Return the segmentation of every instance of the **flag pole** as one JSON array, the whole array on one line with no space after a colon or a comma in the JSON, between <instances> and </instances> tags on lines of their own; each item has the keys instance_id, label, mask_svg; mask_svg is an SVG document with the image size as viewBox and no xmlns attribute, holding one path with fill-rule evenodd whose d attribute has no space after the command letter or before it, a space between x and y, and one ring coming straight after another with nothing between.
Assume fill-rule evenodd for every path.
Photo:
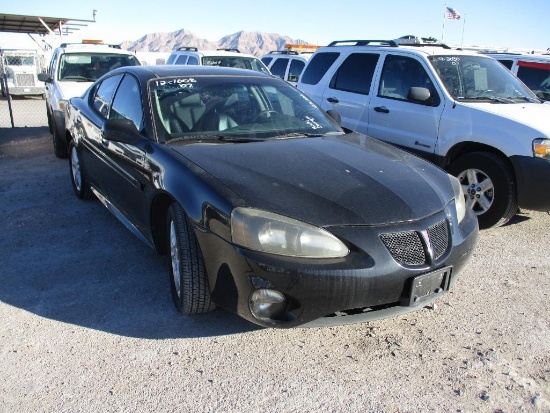
<instances>
[{"instance_id":1,"label":"flag pole","mask_svg":"<svg viewBox=\"0 0 550 413\"><path fill-rule=\"evenodd\" d=\"M445 22L446 5L446 2L445 4L443 20L443 26L442 30L441 43L443 43L444 38Z\"/></svg>"},{"instance_id":2,"label":"flag pole","mask_svg":"<svg viewBox=\"0 0 550 413\"><path fill-rule=\"evenodd\" d=\"M463 47L464 33L466 18L466 14L464 14L463 25L462 35L461 44L461 48Z\"/></svg>"}]
</instances>

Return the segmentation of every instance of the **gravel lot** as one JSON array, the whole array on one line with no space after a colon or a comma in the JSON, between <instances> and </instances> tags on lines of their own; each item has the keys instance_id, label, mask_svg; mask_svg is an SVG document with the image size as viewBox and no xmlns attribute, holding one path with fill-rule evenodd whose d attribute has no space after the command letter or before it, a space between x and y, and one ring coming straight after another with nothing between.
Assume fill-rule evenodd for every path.
<instances>
[{"instance_id":1,"label":"gravel lot","mask_svg":"<svg viewBox=\"0 0 550 413\"><path fill-rule=\"evenodd\" d=\"M550 216L545 213L525 212L503 228L483 231L474 257L453 290L432 307L407 315L371 323L327 328L280 330L262 329L221 310L198 316L180 316L171 304L166 257L159 257L124 228L98 201L82 202L72 194L67 160L55 159L47 128L1 129L0 137L0 412L173 412L550 412Z\"/></svg>"}]
</instances>

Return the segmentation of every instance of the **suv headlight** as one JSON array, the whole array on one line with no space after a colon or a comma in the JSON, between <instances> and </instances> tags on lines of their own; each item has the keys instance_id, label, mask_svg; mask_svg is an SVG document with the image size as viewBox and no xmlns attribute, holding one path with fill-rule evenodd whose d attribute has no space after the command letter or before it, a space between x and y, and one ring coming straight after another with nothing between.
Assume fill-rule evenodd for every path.
<instances>
[{"instance_id":1,"label":"suv headlight","mask_svg":"<svg viewBox=\"0 0 550 413\"><path fill-rule=\"evenodd\" d=\"M533 155L536 157L548 160L550 160L550 139L535 139L533 142Z\"/></svg>"},{"instance_id":2,"label":"suv headlight","mask_svg":"<svg viewBox=\"0 0 550 413\"><path fill-rule=\"evenodd\" d=\"M464 219L466 212L466 207L465 196L461 185L459 180L455 176L448 174L453 188L455 201L455 205L458 222L459 223Z\"/></svg>"},{"instance_id":3,"label":"suv headlight","mask_svg":"<svg viewBox=\"0 0 550 413\"><path fill-rule=\"evenodd\" d=\"M245 248L279 255L310 258L336 258L346 256L349 252L348 248L337 238L327 231L309 224L283 216L265 211L240 207L233 210L231 217L231 223L232 241L236 244Z\"/></svg>"}]
</instances>

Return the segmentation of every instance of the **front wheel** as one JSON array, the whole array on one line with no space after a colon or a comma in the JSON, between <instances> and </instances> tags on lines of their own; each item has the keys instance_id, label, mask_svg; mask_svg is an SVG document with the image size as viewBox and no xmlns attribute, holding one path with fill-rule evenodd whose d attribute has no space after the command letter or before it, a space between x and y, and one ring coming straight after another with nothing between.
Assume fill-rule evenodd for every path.
<instances>
[{"instance_id":1,"label":"front wheel","mask_svg":"<svg viewBox=\"0 0 550 413\"><path fill-rule=\"evenodd\" d=\"M66 158L69 154L68 148L66 143L62 136L59 135L55 122L52 121L52 128L51 126L53 142L54 150L56 157L61 158Z\"/></svg>"},{"instance_id":2,"label":"front wheel","mask_svg":"<svg viewBox=\"0 0 550 413\"><path fill-rule=\"evenodd\" d=\"M69 161L70 173L72 185L74 192L78 198L86 200L86 199L90 199L92 194L90 186L86 180L82 170L80 160L76 146L73 140L70 144L70 154Z\"/></svg>"},{"instance_id":3,"label":"front wheel","mask_svg":"<svg viewBox=\"0 0 550 413\"><path fill-rule=\"evenodd\" d=\"M461 156L449 166L448 172L456 176L461 183L467 206L477 215L480 228L484 229L504 225L514 216L518 208L515 178L511 167L507 161L498 155L488 152L474 152Z\"/></svg>"},{"instance_id":4,"label":"front wheel","mask_svg":"<svg viewBox=\"0 0 550 413\"><path fill-rule=\"evenodd\" d=\"M170 274L171 292L174 303L179 312L186 315L201 313L213 310L215 306L211 300L210 293L203 256L190 222L180 204L174 203L168 209L167 224L168 243L170 250Z\"/></svg>"}]
</instances>

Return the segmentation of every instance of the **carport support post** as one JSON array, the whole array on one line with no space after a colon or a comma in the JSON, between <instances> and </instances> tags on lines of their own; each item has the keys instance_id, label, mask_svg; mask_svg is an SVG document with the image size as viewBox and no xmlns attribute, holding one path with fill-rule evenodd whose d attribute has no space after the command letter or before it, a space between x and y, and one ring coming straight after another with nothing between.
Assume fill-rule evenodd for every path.
<instances>
[{"instance_id":1,"label":"carport support post","mask_svg":"<svg viewBox=\"0 0 550 413\"><path fill-rule=\"evenodd\" d=\"M9 90L7 79L7 74L3 72L3 77L2 79L3 83L3 87L6 92L6 98L7 98L9 114L10 114L11 127L14 128L13 112L11 104L11 96Z\"/></svg>"}]
</instances>

